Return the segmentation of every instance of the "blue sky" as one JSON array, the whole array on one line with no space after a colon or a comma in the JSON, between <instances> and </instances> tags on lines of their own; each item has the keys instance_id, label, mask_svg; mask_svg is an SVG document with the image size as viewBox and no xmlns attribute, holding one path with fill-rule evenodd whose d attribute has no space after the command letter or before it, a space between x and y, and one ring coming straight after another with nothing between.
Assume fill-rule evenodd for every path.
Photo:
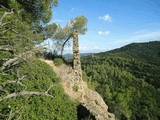
<instances>
[{"instance_id":1,"label":"blue sky","mask_svg":"<svg viewBox=\"0 0 160 120\"><path fill-rule=\"evenodd\" d=\"M88 30L86 34L82 36L82 35L79 36L80 48L80 52L98 52L110 50L121 47L124 45L134 42L145 42L149 41L160 40L160 0L59 0L59 6L53 8L53 15L52 19L50 23L55 22L63 26L72 18L82 15L86 16L88 20ZM65 53L71 51L71 47L65 49Z\"/></svg>"}]
</instances>

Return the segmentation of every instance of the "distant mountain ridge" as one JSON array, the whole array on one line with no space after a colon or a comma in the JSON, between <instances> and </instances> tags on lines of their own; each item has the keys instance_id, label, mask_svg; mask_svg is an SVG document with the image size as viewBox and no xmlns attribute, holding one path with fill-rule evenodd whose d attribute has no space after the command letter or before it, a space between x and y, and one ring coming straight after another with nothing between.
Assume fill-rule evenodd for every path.
<instances>
[{"instance_id":1,"label":"distant mountain ridge","mask_svg":"<svg viewBox=\"0 0 160 120\"><path fill-rule=\"evenodd\" d=\"M64 54L63 56L66 60L73 59L73 54ZM80 56L83 57L93 54L94 53L80 53Z\"/></svg>"},{"instance_id":2,"label":"distant mountain ridge","mask_svg":"<svg viewBox=\"0 0 160 120\"><path fill-rule=\"evenodd\" d=\"M153 42L137 43L132 43L117 49L105 52L99 53L96 55L112 55L122 57L129 59L141 61L156 65L160 66L160 41L151 41Z\"/></svg>"}]
</instances>

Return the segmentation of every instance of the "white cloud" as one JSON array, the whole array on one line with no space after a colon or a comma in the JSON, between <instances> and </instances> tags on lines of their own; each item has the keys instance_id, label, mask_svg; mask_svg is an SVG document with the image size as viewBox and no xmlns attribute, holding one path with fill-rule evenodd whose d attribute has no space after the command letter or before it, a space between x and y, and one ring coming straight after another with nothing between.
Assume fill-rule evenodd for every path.
<instances>
[{"instance_id":1,"label":"white cloud","mask_svg":"<svg viewBox=\"0 0 160 120\"><path fill-rule=\"evenodd\" d=\"M105 15L101 17L98 18L101 20L103 20L107 22L111 22L111 17L108 13L107 15Z\"/></svg>"},{"instance_id":2,"label":"white cloud","mask_svg":"<svg viewBox=\"0 0 160 120\"><path fill-rule=\"evenodd\" d=\"M99 35L106 36L110 34L110 31L99 31L98 33Z\"/></svg>"}]
</instances>

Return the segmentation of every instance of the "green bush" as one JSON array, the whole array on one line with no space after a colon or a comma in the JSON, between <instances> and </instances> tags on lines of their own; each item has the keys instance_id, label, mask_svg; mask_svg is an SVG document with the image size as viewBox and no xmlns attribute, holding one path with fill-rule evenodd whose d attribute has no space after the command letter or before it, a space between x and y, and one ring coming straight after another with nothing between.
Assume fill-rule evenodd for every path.
<instances>
[{"instance_id":1,"label":"green bush","mask_svg":"<svg viewBox=\"0 0 160 120\"><path fill-rule=\"evenodd\" d=\"M59 58L55 58L54 61L54 63L56 66L60 66L64 63L63 59Z\"/></svg>"},{"instance_id":2,"label":"green bush","mask_svg":"<svg viewBox=\"0 0 160 120\"><path fill-rule=\"evenodd\" d=\"M79 86L75 85L72 87L73 91L78 92L78 87Z\"/></svg>"}]
</instances>

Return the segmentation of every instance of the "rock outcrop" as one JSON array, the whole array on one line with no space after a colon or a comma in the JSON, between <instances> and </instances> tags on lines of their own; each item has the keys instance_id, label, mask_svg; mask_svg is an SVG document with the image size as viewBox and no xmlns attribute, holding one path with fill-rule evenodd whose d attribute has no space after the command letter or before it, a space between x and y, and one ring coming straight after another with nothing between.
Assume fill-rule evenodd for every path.
<instances>
[{"instance_id":1,"label":"rock outcrop","mask_svg":"<svg viewBox=\"0 0 160 120\"><path fill-rule=\"evenodd\" d=\"M80 56L79 49L78 36L78 32L75 30L73 33L73 63L74 75L78 77L75 78L75 81L79 82L82 81L82 72L81 67Z\"/></svg>"},{"instance_id":2,"label":"rock outcrop","mask_svg":"<svg viewBox=\"0 0 160 120\"><path fill-rule=\"evenodd\" d=\"M79 47L78 40L78 32L75 30L74 29L73 36L73 68L65 65L63 65L59 67L54 66L53 62L45 60L45 62L49 64L54 70L58 76L60 79L61 77L61 83L64 89L66 94L67 94L74 100L76 100L89 110L96 119L97 120L115 120L115 118L114 114L108 112L108 107L105 103L102 97L96 92L88 88L87 83L82 80L82 73L80 59Z\"/></svg>"},{"instance_id":3,"label":"rock outcrop","mask_svg":"<svg viewBox=\"0 0 160 120\"><path fill-rule=\"evenodd\" d=\"M94 115L97 120L115 120L115 118L114 114L108 112L108 107L105 103L102 97L96 92L88 88L87 83L82 80L83 81L76 81L76 77L74 73L74 69L71 68L73 67L69 67L65 65L59 66L61 67L56 67L53 63L53 61L46 60L42 60L44 61L50 65L56 73L59 78L61 78L61 83L64 89L66 94L67 94L74 100L78 101L80 103L89 110L92 115Z\"/></svg>"}]
</instances>

